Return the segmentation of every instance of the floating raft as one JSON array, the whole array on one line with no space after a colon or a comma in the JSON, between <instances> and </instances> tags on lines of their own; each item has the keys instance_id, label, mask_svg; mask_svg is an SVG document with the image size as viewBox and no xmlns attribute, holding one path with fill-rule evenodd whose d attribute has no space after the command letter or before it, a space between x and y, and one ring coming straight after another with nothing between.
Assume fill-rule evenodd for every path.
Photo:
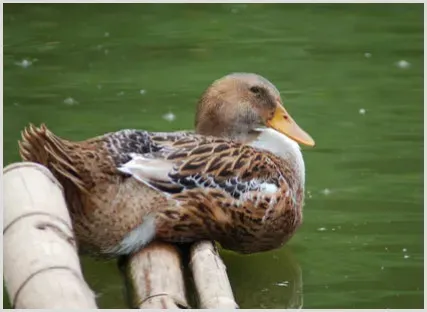
<instances>
[{"instance_id":1,"label":"floating raft","mask_svg":"<svg viewBox=\"0 0 427 312\"><path fill-rule=\"evenodd\" d=\"M68 308L91 309L97 308L94 292L89 287L83 276L71 222L63 194L62 186L47 168L38 164L29 162L20 162L8 166L3 170L4 220L3 227L4 281L13 308L64 309ZM133 308L189 308L186 295L183 259L180 250L177 246L160 242L154 242L137 253L127 258L124 264L126 283L130 287ZM192 275L198 299L199 308L238 308L226 272L226 268L213 243L205 241L193 244L190 249L188 266Z\"/></svg>"}]
</instances>

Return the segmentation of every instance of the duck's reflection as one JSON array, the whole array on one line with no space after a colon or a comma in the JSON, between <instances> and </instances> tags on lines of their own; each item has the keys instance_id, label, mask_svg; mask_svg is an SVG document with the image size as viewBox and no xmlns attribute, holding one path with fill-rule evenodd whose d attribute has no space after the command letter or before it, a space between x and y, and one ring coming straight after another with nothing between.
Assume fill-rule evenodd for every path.
<instances>
[{"instance_id":1,"label":"duck's reflection","mask_svg":"<svg viewBox=\"0 0 427 312\"><path fill-rule=\"evenodd\" d=\"M222 257L227 266L227 270L237 303L239 304L240 308L276 308L299 309L303 307L303 287L302 270L298 262L291 249L287 245L281 249L271 252L242 256L232 253L226 251L222 252Z\"/></svg>"},{"instance_id":2,"label":"duck's reflection","mask_svg":"<svg viewBox=\"0 0 427 312\"><path fill-rule=\"evenodd\" d=\"M290 248L284 248L281 255L282 259L281 263L288 269L285 273L289 281L289 287L287 287L287 291L284 292L284 295L287 299L285 303L286 308L295 309L299 309L303 307L303 287L302 270L296 258L292 252Z\"/></svg>"}]
</instances>

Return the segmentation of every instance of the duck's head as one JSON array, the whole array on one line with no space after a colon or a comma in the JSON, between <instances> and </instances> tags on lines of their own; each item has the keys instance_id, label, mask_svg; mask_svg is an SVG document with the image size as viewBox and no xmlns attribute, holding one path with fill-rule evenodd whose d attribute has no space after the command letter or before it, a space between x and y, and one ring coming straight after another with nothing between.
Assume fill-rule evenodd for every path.
<instances>
[{"instance_id":1,"label":"duck's head","mask_svg":"<svg viewBox=\"0 0 427 312\"><path fill-rule=\"evenodd\" d=\"M211 135L243 141L247 140L256 129L262 127L269 127L285 135L295 141L302 144L310 146L314 146L314 141L311 136L299 127L283 106L280 94L276 87L266 79L256 74L248 73L235 73L226 76L215 81L203 94L198 104L196 116L196 132L205 135Z\"/></svg>"}]
</instances>

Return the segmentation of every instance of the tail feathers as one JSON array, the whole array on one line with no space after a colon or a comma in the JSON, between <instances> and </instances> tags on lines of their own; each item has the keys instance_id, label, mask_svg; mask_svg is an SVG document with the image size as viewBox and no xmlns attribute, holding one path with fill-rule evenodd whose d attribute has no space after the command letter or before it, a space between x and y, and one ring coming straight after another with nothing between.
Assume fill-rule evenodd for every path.
<instances>
[{"instance_id":1,"label":"tail feathers","mask_svg":"<svg viewBox=\"0 0 427 312\"><path fill-rule=\"evenodd\" d=\"M43 124L38 128L31 124L21 132L22 137L22 141L18 141L21 158L26 161L37 162L47 167L60 181L64 178L70 181L82 191L86 191L85 184L79 176L78 172L73 164L72 160L68 154L66 142L55 135Z\"/></svg>"}]
</instances>

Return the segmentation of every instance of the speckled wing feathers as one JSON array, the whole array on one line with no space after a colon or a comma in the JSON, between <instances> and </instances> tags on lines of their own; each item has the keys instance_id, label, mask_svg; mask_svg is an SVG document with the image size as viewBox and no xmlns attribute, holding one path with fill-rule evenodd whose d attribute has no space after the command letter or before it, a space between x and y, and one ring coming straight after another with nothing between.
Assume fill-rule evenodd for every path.
<instances>
[{"instance_id":1,"label":"speckled wing feathers","mask_svg":"<svg viewBox=\"0 0 427 312\"><path fill-rule=\"evenodd\" d=\"M186 190L197 188L213 188L223 190L236 199L242 199L243 195L252 191L260 191L264 193L275 193L280 187L278 167L274 161L274 156L247 146L211 137L192 135L183 138L164 148L158 147L157 151L148 154L131 154L132 159L120 167L121 171L132 175L139 180L158 190L168 194L174 194ZM156 140L154 136L153 143Z\"/></svg>"}]
</instances>

